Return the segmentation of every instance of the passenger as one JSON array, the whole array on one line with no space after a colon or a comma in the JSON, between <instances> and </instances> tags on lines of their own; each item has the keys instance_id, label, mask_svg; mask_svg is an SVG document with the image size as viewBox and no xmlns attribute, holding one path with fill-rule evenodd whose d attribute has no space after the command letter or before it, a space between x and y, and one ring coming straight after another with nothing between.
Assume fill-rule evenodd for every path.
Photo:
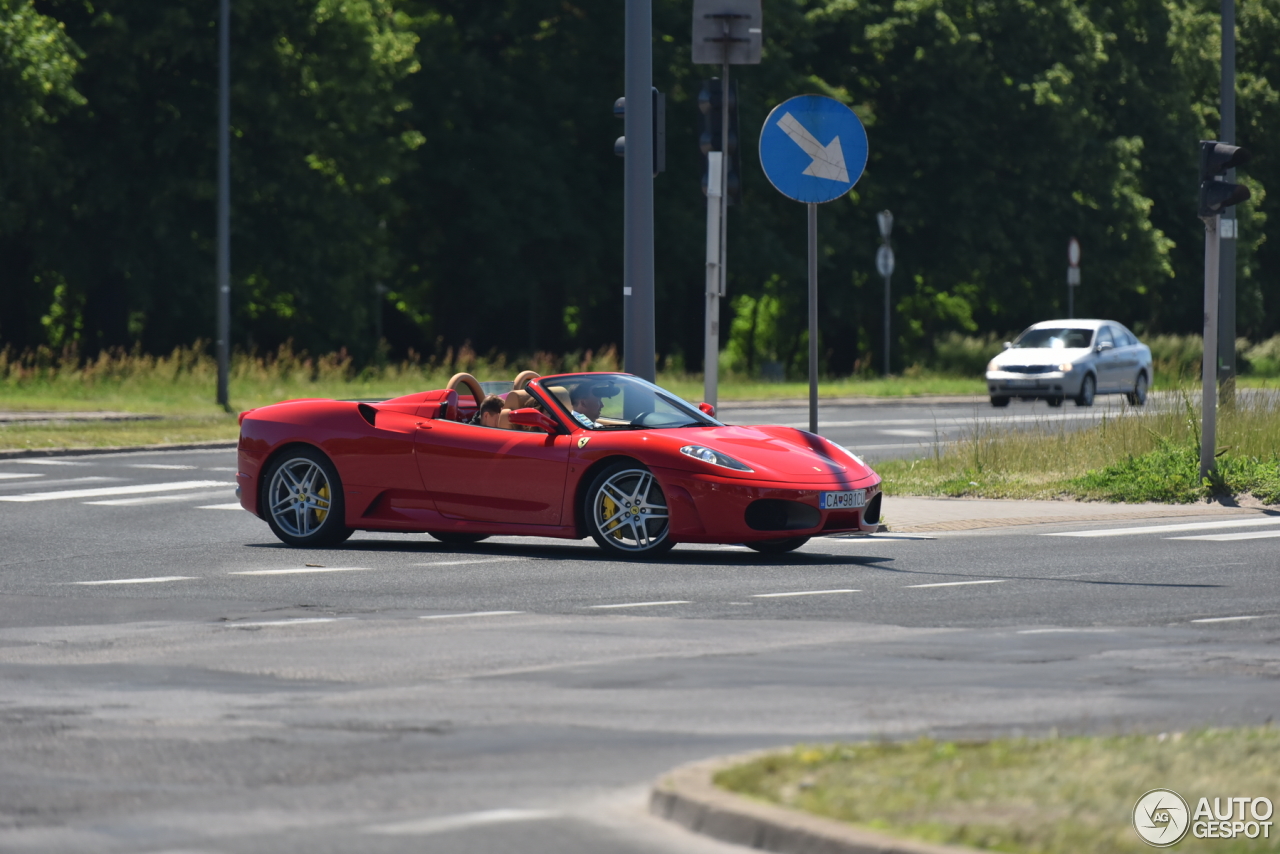
<instances>
[{"instance_id":1,"label":"passenger","mask_svg":"<svg viewBox=\"0 0 1280 854\"><path fill-rule=\"evenodd\" d=\"M586 383L575 386L570 395L574 418L580 422L584 427L593 428L600 427L597 422L603 407L599 387Z\"/></svg>"},{"instance_id":2,"label":"passenger","mask_svg":"<svg viewBox=\"0 0 1280 854\"><path fill-rule=\"evenodd\" d=\"M491 428L500 428L500 414L503 408L503 399L495 395L489 395L484 398L475 414L468 423L475 424Z\"/></svg>"}]
</instances>

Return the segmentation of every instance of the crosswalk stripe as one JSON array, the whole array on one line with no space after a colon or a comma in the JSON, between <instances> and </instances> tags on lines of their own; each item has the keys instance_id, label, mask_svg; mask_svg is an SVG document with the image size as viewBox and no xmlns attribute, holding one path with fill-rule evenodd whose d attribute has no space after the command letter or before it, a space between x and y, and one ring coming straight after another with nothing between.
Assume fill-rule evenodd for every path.
<instances>
[{"instance_id":1,"label":"crosswalk stripe","mask_svg":"<svg viewBox=\"0 0 1280 854\"><path fill-rule=\"evenodd\" d=\"M217 486L231 488L226 481L202 480L151 484L138 484L122 486L32 493L17 495L0 496L0 501L15 502L34 502L65 499L92 498L120 495L129 495L186 490Z\"/></svg>"},{"instance_id":2,"label":"crosswalk stripe","mask_svg":"<svg viewBox=\"0 0 1280 854\"><path fill-rule=\"evenodd\" d=\"M1168 539L1177 540L1222 541L1233 541L1272 538L1280 537L1280 531L1254 531L1223 534L1217 534L1174 537Z\"/></svg>"},{"instance_id":3,"label":"crosswalk stripe","mask_svg":"<svg viewBox=\"0 0 1280 854\"><path fill-rule=\"evenodd\" d=\"M197 580L197 577L177 576L170 576L166 577L150 577L123 579L118 579L72 582L74 584L88 586L124 584L133 584L160 583L184 580Z\"/></svg>"},{"instance_id":4,"label":"crosswalk stripe","mask_svg":"<svg viewBox=\"0 0 1280 854\"><path fill-rule=\"evenodd\" d=\"M306 568L274 569L264 570L236 571L228 574L235 575L263 576L340 572L369 571L365 567L308 567Z\"/></svg>"},{"instance_id":5,"label":"crosswalk stripe","mask_svg":"<svg viewBox=\"0 0 1280 854\"><path fill-rule=\"evenodd\" d=\"M243 509L242 505L238 502L232 502L232 503L209 505L202 505L196 508L197 509L228 510L239 510Z\"/></svg>"},{"instance_id":6,"label":"crosswalk stripe","mask_svg":"<svg viewBox=\"0 0 1280 854\"><path fill-rule=\"evenodd\" d=\"M83 502L87 505L106 506L143 506L164 503L199 500L206 500L210 498L225 496L230 489L224 489L217 492L204 492L173 495L153 495L134 498L116 499Z\"/></svg>"},{"instance_id":7,"label":"crosswalk stripe","mask_svg":"<svg viewBox=\"0 0 1280 854\"><path fill-rule=\"evenodd\" d=\"M1221 528L1276 525L1280 525L1280 517L1271 516L1263 518L1254 518L1234 519L1166 525L1156 525L1122 528L1114 528L1082 531L1050 533L1043 536L1078 537L1086 538L1131 535L1167 533L1196 530L1208 530Z\"/></svg>"},{"instance_id":8,"label":"crosswalk stripe","mask_svg":"<svg viewBox=\"0 0 1280 854\"><path fill-rule=\"evenodd\" d=\"M835 594L861 592L860 590L852 589L832 589L828 590L819 590L805 591L753 594L751 598L778 598Z\"/></svg>"},{"instance_id":9,"label":"crosswalk stripe","mask_svg":"<svg viewBox=\"0 0 1280 854\"><path fill-rule=\"evenodd\" d=\"M0 480L6 480L43 477L43 473L10 472L0 473Z\"/></svg>"},{"instance_id":10,"label":"crosswalk stripe","mask_svg":"<svg viewBox=\"0 0 1280 854\"><path fill-rule=\"evenodd\" d=\"M979 580L954 582L934 583L911 585L907 585L906 588L911 589L948 587L972 585L980 585L1000 583L1004 583L1005 579L999 579L995 580Z\"/></svg>"}]
</instances>

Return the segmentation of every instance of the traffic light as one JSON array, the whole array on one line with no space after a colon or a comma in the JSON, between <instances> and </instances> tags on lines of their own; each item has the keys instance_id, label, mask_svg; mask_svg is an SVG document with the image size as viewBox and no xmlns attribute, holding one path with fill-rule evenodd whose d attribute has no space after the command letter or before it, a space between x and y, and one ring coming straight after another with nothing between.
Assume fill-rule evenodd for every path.
<instances>
[{"instance_id":1,"label":"traffic light","mask_svg":"<svg viewBox=\"0 0 1280 854\"><path fill-rule=\"evenodd\" d=\"M700 113L699 143L702 156L701 185L705 195L708 185L708 152L726 150L722 146L721 81L718 77L702 81L698 102ZM728 165L727 200L729 204L740 203L742 198L741 181L741 161L738 126L738 88L736 80L730 80L728 108L729 116L729 137L727 149Z\"/></svg>"},{"instance_id":2,"label":"traffic light","mask_svg":"<svg viewBox=\"0 0 1280 854\"><path fill-rule=\"evenodd\" d=\"M652 132L653 154L653 173L655 177L660 173L665 171L666 162L665 153L666 138L665 121L665 94L660 92L654 87L652 91L653 127ZM614 102L613 114L620 119L625 119L625 97L620 97ZM614 144L614 153L619 157L625 158L625 135L617 138Z\"/></svg>"},{"instance_id":3,"label":"traffic light","mask_svg":"<svg viewBox=\"0 0 1280 854\"><path fill-rule=\"evenodd\" d=\"M1246 186L1226 182L1223 177L1228 170L1247 163L1252 157L1246 149L1212 140L1201 140L1199 165L1200 179L1198 216L1202 218L1212 217L1222 213L1225 208L1250 199L1250 192Z\"/></svg>"}]
</instances>

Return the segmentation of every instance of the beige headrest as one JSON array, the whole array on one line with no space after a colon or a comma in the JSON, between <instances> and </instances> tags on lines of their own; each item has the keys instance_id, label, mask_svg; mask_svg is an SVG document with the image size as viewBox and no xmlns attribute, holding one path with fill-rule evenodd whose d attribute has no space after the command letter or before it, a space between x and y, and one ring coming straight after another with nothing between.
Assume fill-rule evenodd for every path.
<instances>
[{"instance_id":1,"label":"beige headrest","mask_svg":"<svg viewBox=\"0 0 1280 854\"><path fill-rule=\"evenodd\" d=\"M529 392L515 390L508 393L503 406L504 410L510 410L530 407L534 405L534 398Z\"/></svg>"}]
</instances>

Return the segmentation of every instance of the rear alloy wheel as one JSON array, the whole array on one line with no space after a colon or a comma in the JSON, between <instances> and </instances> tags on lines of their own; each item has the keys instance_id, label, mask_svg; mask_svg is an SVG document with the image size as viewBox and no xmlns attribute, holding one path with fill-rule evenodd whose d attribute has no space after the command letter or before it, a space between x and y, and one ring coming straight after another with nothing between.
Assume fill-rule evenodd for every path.
<instances>
[{"instance_id":1,"label":"rear alloy wheel","mask_svg":"<svg viewBox=\"0 0 1280 854\"><path fill-rule=\"evenodd\" d=\"M1144 406L1147 399L1149 384L1145 372L1138 375L1135 381L1134 390L1126 395L1129 404L1135 406Z\"/></svg>"},{"instance_id":2,"label":"rear alloy wheel","mask_svg":"<svg viewBox=\"0 0 1280 854\"><path fill-rule=\"evenodd\" d=\"M599 546L618 557L649 557L665 553L675 544L669 537L669 518L667 502L659 483L648 469L637 463L621 463L602 470L593 480L585 495L584 515L589 533Z\"/></svg>"},{"instance_id":3,"label":"rear alloy wheel","mask_svg":"<svg viewBox=\"0 0 1280 854\"><path fill-rule=\"evenodd\" d=\"M354 532L344 524L345 508L342 486L334 466L324 454L313 448L301 448L282 455L270 466L264 479L267 484L262 503L267 522L278 538L286 544L297 547L327 547L343 542Z\"/></svg>"},{"instance_id":4,"label":"rear alloy wheel","mask_svg":"<svg viewBox=\"0 0 1280 854\"><path fill-rule=\"evenodd\" d=\"M1096 381L1093 375L1091 374L1084 377L1079 394L1073 399L1077 406L1089 407L1093 405L1096 393Z\"/></svg>"},{"instance_id":5,"label":"rear alloy wheel","mask_svg":"<svg viewBox=\"0 0 1280 854\"><path fill-rule=\"evenodd\" d=\"M459 545L467 545L477 543L489 538L490 535L479 534L463 532L428 532L430 536L443 543Z\"/></svg>"},{"instance_id":6,"label":"rear alloy wheel","mask_svg":"<svg viewBox=\"0 0 1280 854\"><path fill-rule=\"evenodd\" d=\"M991 406L996 407L1007 407L1010 402L1010 398L1005 396L996 396L994 395L990 397Z\"/></svg>"},{"instance_id":7,"label":"rear alloy wheel","mask_svg":"<svg viewBox=\"0 0 1280 854\"><path fill-rule=\"evenodd\" d=\"M743 543L749 548L764 554L779 554L794 551L808 542L810 537L804 536L772 540Z\"/></svg>"}]
</instances>

